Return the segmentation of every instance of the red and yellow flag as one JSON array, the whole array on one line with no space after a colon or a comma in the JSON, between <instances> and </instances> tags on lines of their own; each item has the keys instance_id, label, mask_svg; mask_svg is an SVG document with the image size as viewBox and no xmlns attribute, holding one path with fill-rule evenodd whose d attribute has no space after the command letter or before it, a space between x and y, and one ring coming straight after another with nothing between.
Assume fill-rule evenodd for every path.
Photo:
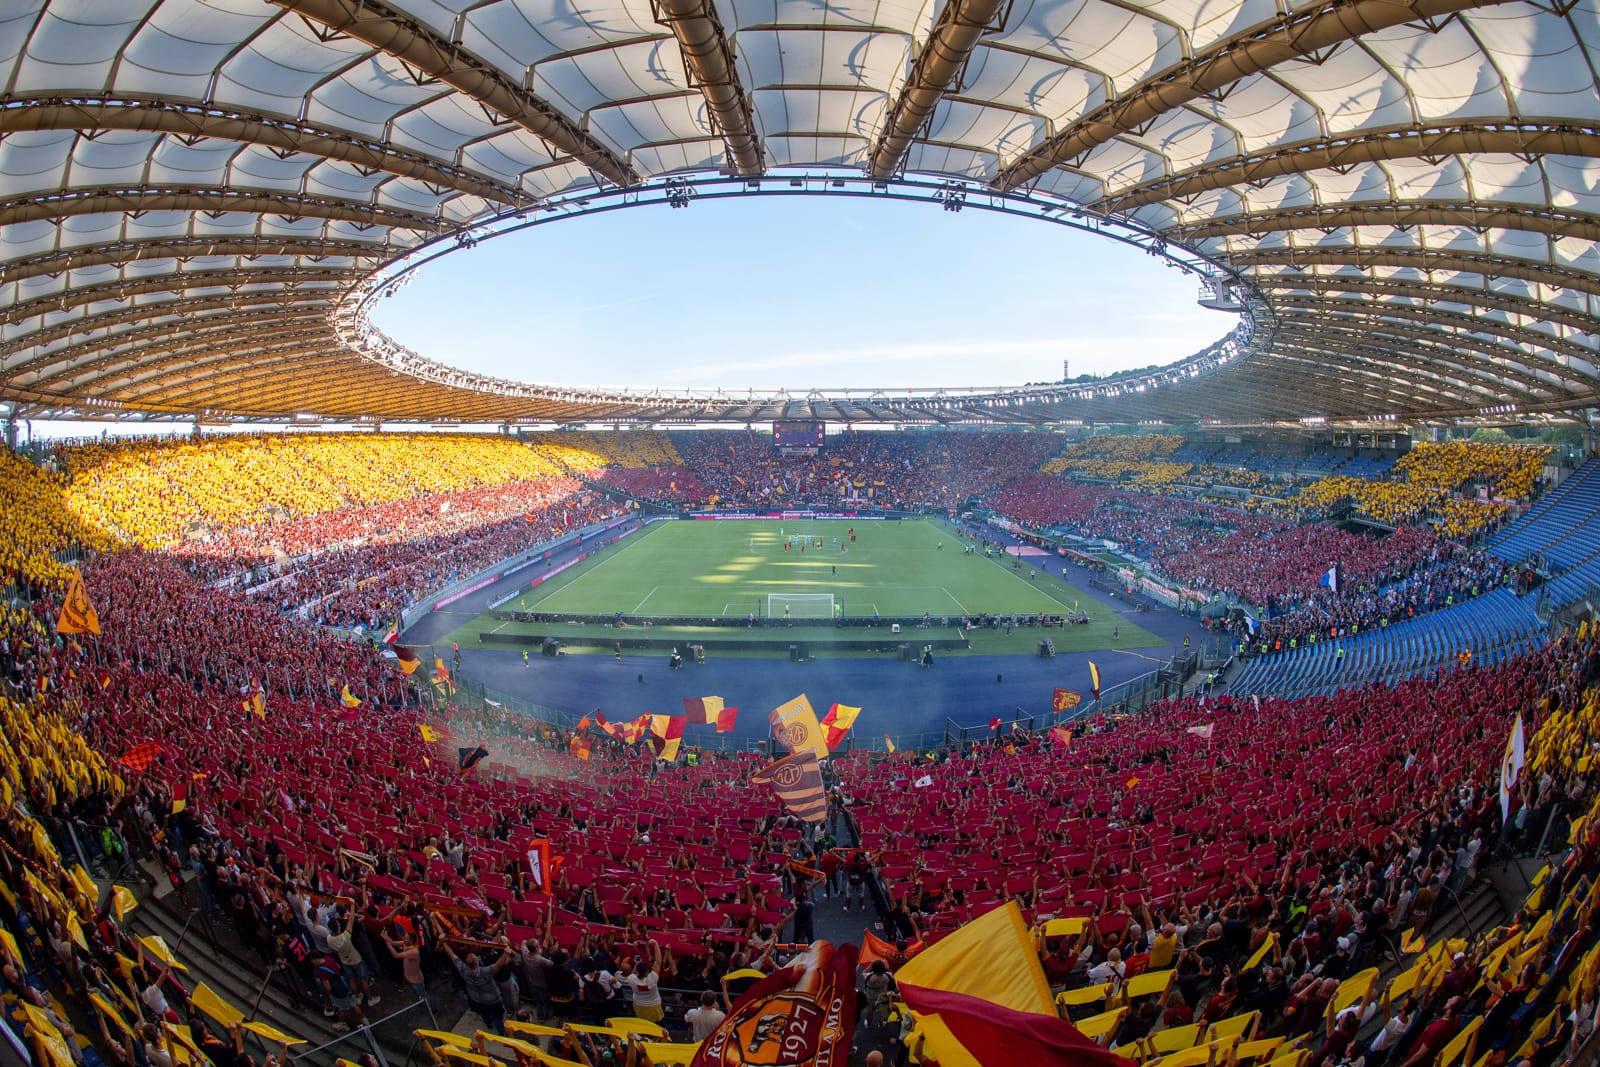
<instances>
[{"instance_id":1,"label":"red and yellow flag","mask_svg":"<svg viewBox=\"0 0 1600 1067\"><path fill-rule=\"evenodd\" d=\"M838 747L845 738L862 709L834 703L821 721L825 743L830 751Z\"/></svg>"},{"instance_id":2,"label":"red and yellow flag","mask_svg":"<svg viewBox=\"0 0 1600 1067\"><path fill-rule=\"evenodd\" d=\"M826 818L827 801L819 763L813 750L804 748L754 773L751 780L755 784L771 784L783 802L792 813L809 822L820 823Z\"/></svg>"},{"instance_id":3,"label":"red and yellow flag","mask_svg":"<svg viewBox=\"0 0 1600 1067\"><path fill-rule=\"evenodd\" d=\"M672 761L677 758L686 721L685 716L653 715L650 718L650 742L657 758Z\"/></svg>"},{"instance_id":4,"label":"red and yellow flag","mask_svg":"<svg viewBox=\"0 0 1600 1067\"><path fill-rule=\"evenodd\" d=\"M895 974L898 988L926 1037L925 1057L948 1063L1007 1064L1026 1063L1033 1067L1134 1067L1133 1062L1099 1046L1058 1015L1041 964L1017 904L1011 901L971 922L922 951Z\"/></svg>"},{"instance_id":5,"label":"red and yellow flag","mask_svg":"<svg viewBox=\"0 0 1600 1067\"><path fill-rule=\"evenodd\" d=\"M812 751L818 760L829 757L829 749L821 726L807 697L803 694L778 707L768 716L776 738L791 754L804 750Z\"/></svg>"},{"instance_id":6,"label":"red and yellow flag","mask_svg":"<svg viewBox=\"0 0 1600 1067\"><path fill-rule=\"evenodd\" d=\"M1081 693L1058 687L1053 689L1052 702L1052 710L1057 713L1068 711L1076 707L1081 701ZM1096 676L1096 685L1098 681Z\"/></svg>"},{"instance_id":7,"label":"red and yellow flag","mask_svg":"<svg viewBox=\"0 0 1600 1067\"><path fill-rule=\"evenodd\" d=\"M1092 699L1099 701L1101 689L1101 675L1098 667L1093 661L1089 661L1088 666L1091 682Z\"/></svg>"},{"instance_id":8,"label":"red and yellow flag","mask_svg":"<svg viewBox=\"0 0 1600 1067\"><path fill-rule=\"evenodd\" d=\"M736 1002L721 1025L701 1043L689 1067L801 1067L844 1067L849 1061L855 1022L855 985L856 949L849 945L836 949L828 941L817 941L785 967L757 982Z\"/></svg>"},{"instance_id":9,"label":"red and yellow flag","mask_svg":"<svg viewBox=\"0 0 1600 1067\"><path fill-rule=\"evenodd\" d=\"M102 633L97 614L89 597L79 570L74 569L56 621L56 632L63 634L76 634L89 633L97 636Z\"/></svg>"}]
</instances>

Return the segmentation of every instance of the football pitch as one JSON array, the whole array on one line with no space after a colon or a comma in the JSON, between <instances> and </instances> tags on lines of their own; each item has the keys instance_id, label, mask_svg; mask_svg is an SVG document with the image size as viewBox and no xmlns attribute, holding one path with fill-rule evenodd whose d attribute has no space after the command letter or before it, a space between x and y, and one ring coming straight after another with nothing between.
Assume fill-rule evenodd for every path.
<instances>
[{"instance_id":1,"label":"football pitch","mask_svg":"<svg viewBox=\"0 0 1600 1067\"><path fill-rule=\"evenodd\" d=\"M982 552L964 553L965 542L954 528L918 521L779 520L659 522L507 604L507 608L552 614L621 612L631 616L783 617L782 602L770 602L769 595L831 595L837 615L848 618L929 616L957 620L963 615L1060 613L1072 610L1079 593L1024 562L1013 570L1011 557L985 558ZM790 602L795 618L829 612L826 602Z\"/></svg>"}]
</instances>

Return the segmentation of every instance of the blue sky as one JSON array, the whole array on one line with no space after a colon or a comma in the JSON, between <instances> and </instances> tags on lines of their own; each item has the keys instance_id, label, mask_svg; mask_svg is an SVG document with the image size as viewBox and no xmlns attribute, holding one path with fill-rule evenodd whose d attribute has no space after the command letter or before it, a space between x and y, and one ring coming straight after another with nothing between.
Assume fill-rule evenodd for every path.
<instances>
[{"instance_id":1,"label":"blue sky","mask_svg":"<svg viewBox=\"0 0 1600 1067\"><path fill-rule=\"evenodd\" d=\"M679 211L656 205L555 222L458 251L421 269L410 287L377 306L373 320L397 341L440 362L496 376L563 385L702 387L812 387L1006 385L1058 380L1065 357L1073 374L1110 372L1183 358L1226 334L1237 317L1198 308L1196 280L1133 248L1056 225L978 210L947 212L922 204L826 197L697 202Z\"/></svg>"}]
</instances>

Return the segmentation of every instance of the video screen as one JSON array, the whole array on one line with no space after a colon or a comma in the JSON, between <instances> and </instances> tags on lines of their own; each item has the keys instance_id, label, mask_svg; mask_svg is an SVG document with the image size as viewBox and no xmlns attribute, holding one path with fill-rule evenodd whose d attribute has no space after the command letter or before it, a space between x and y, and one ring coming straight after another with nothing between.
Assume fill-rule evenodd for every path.
<instances>
[{"instance_id":1,"label":"video screen","mask_svg":"<svg viewBox=\"0 0 1600 1067\"><path fill-rule=\"evenodd\" d=\"M824 430L825 424L821 421L774 421L773 426L774 446L778 448L822 448L824 441Z\"/></svg>"}]
</instances>

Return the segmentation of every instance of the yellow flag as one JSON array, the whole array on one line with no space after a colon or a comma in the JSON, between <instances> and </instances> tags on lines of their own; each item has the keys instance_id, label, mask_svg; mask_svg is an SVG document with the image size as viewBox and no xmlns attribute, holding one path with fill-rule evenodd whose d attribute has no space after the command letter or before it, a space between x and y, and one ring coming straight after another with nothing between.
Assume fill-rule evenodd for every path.
<instances>
[{"instance_id":1,"label":"yellow flag","mask_svg":"<svg viewBox=\"0 0 1600 1067\"><path fill-rule=\"evenodd\" d=\"M137 900L131 891L121 885L112 885L112 908L114 917L117 922L122 922L127 913L137 907Z\"/></svg>"},{"instance_id":2,"label":"yellow flag","mask_svg":"<svg viewBox=\"0 0 1600 1067\"><path fill-rule=\"evenodd\" d=\"M768 715L776 738L791 754L807 748L813 750L819 760L827 758L830 753L820 724L813 708L806 696L802 694L780 706Z\"/></svg>"},{"instance_id":3,"label":"yellow flag","mask_svg":"<svg viewBox=\"0 0 1600 1067\"><path fill-rule=\"evenodd\" d=\"M90 633L99 636L101 631L97 614L89 598L79 571L74 569L57 618L56 629L58 633L69 634Z\"/></svg>"},{"instance_id":4,"label":"yellow flag","mask_svg":"<svg viewBox=\"0 0 1600 1067\"><path fill-rule=\"evenodd\" d=\"M342 687L340 696L341 702L345 707L350 708L360 707L363 701L350 692L347 684Z\"/></svg>"},{"instance_id":5,"label":"yellow flag","mask_svg":"<svg viewBox=\"0 0 1600 1067\"><path fill-rule=\"evenodd\" d=\"M243 1013L220 997L204 983L198 983L194 988L190 998L195 1008L222 1025L227 1027L243 1022Z\"/></svg>"}]
</instances>

